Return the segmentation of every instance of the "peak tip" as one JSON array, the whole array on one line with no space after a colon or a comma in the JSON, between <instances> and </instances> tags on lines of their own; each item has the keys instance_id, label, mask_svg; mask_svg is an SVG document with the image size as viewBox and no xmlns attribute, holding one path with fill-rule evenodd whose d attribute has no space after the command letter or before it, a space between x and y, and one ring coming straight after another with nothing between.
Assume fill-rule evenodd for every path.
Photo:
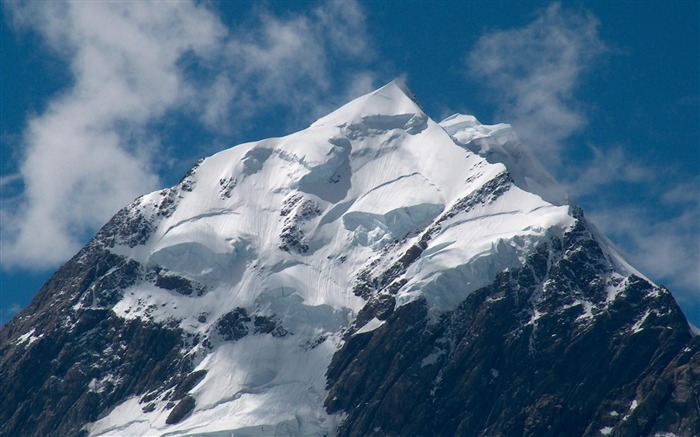
<instances>
[{"instance_id":1,"label":"peak tip","mask_svg":"<svg viewBox=\"0 0 700 437\"><path fill-rule=\"evenodd\" d=\"M400 76L395 78L388 83L384 86L377 90L377 92L390 88L394 88L399 90L403 94L419 106L420 106L415 95L408 85L405 76Z\"/></svg>"},{"instance_id":2,"label":"peak tip","mask_svg":"<svg viewBox=\"0 0 700 437\"><path fill-rule=\"evenodd\" d=\"M317 120L311 126L339 125L350 123L365 116L374 115L392 115L412 113L425 115L425 112L413 93L408 87L402 77L398 77L385 85L369 93L354 99L331 113Z\"/></svg>"}]
</instances>

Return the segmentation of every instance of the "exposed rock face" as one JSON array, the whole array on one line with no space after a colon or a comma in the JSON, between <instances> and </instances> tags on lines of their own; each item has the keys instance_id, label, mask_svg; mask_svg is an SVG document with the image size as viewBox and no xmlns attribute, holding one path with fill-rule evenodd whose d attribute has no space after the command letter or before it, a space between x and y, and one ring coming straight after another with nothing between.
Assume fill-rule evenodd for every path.
<instances>
[{"instance_id":1,"label":"exposed rock face","mask_svg":"<svg viewBox=\"0 0 700 437\"><path fill-rule=\"evenodd\" d=\"M120 245L133 248L146 243L155 229L154 217L166 217L172 214L183 192L191 191L195 185L191 178L198 166L199 162L185 176L177 186L160 192L160 201L153 212L146 211L137 201L119 211L82 250L56 272L42 288L33 301L0 331L0 396L2 403L0 410L0 436L78 435L87 433L83 427L123 400L135 395L143 395L144 411L155 407L150 401L157 397L178 400L184 396L181 389L183 382L191 381L192 359L186 355L187 348L199 342L199 338L183 332L175 323L156 323L148 318L128 320L114 314L112 307L123 298L124 289L142 281L184 295L202 295L205 290L187 279L169 274L161 267L149 268L129 258L115 254L110 249Z\"/></svg>"},{"instance_id":2,"label":"exposed rock face","mask_svg":"<svg viewBox=\"0 0 700 437\"><path fill-rule=\"evenodd\" d=\"M129 225L137 235L143 222L137 219L131 222L112 220L90 244L54 274L30 305L0 331L0 396L2 403L0 410L0 436L80 435L84 425L94 420L107 409L129 396L170 389L184 379L191 369L191 363L181 351L188 338L179 328L141 320L126 320L115 315L109 307L121 298L121 291L141 278L145 271L139 264L105 251L105 241L111 241L115 234L126 234Z\"/></svg>"},{"instance_id":3,"label":"exposed rock face","mask_svg":"<svg viewBox=\"0 0 700 437\"><path fill-rule=\"evenodd\" d=\"M84 425L95 420L107 410L130 396L142 395L143 411L156 408L151 401L159 396L165 399L180 400L192 386L193 374L198 382L204 375L200 372L190 373L192 369L191 357L186 356L187 348L199 342L199 338L185 333L174 323L159 323L146 319L127 320L114 314L111 308L122 298L125 289L142 281L184 295L202 295L204 288L184 278L173 275L158 267L152 269L110 251L116 244L134 247L145 243L154 229L154 221L138 206L138 200L117 213L76 256L59 269L41 289L32 303L0 331L0 372L6 376L0 379L0 396L3 400L0 410L0 435L15 436L76 435L86 433ZM180 191L192 186L190 177L196 169L196 165L176 187L161 192L162 201L156 211L157 216L170 214Z\"/></svg>"},{"instance_id":4,"label":"exposed rock face","mask_svg":"<svg viewBox=\"0 0 700 437\"><path fill-rule=\"evenodd\" d=\"M379 302L390 300L390 289L371 300L355 322L360 326L372 317L361 315L368 311L387 321L374 330L348 336L343 348L337 352L328 371L328 411L347 413L339 431L340 436L471 435L544 436L581 435L647 436L668 431L680 436L700 435L700 337L691 339L685 318L667 290L653 286L639 277L629 277L612 297L608 292L611 285L600 279L607 274L604 254L581 221L561 239L555 239L539 247L522 268L502 272L493 284L470 295L456 310L431 317L424 299L397 308L390 316Z\"/></svg>"}]
</instances>

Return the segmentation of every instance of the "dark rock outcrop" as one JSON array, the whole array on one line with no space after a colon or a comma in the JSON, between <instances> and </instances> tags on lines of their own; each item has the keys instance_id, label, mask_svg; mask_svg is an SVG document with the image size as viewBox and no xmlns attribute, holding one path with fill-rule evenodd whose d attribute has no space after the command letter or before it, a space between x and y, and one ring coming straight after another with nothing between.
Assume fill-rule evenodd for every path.
<instances>
[{"instance_id":1,"label":"dark rock outcrop","mask_svg":"<svg viewBox=\"0 0 700 437\"><path fill-rule=\"evenodd\" d=\"M181 400L172 410L166 419L166 424L174 424L179 422L193 411L196 403L194 398L192 396L188 395Z\"/></svg>"},{"instance_id":2,"label":"dark rock outcrop","mask_svg":"<svg viewBox=\"0 0 700 437\"><path fill-rule=\"evenodd\" d=\"M610 265L582 218L570 232L539 247L523 267L502 272L493 284L471 294L459 307L432 321L423 298L395 309L386 318L385 323L373 331L351 335L334 357L327 374L329 394L325 404L329 412L346 414L338 435L347 436L495 435L530 436L588 435L645 436L669 431L681 436L700 435L700 337L691 338L686 320L668 291L633 275L624 280L610 275ZM383 314L380 295L372 297L357 319ZM607 295L611 286L618 290L615 298Z\"/></svg>"},{"instance_id":3,"label":"dark rock outcrop","mask_svg":"<svg viewBox=\"0 0 700 437\"><path fill-rule=\"evenodd\" d=\"M32 302L0 331L0 436L19 436L80 435L84 426L129 397L149 393L159 393L175 385L191 372L191 360L181 352L186 339L181 330L170 325L141 319L127 320L115 315L110 308L122 297L124 289L143 279L147 269L136 262L111 253L107 249L117 242L121 244L143 244L151 227L140 214L129 214L122 211L104 227L88 245L56 272L42 288Z\"/></svg>"}]
</instances>

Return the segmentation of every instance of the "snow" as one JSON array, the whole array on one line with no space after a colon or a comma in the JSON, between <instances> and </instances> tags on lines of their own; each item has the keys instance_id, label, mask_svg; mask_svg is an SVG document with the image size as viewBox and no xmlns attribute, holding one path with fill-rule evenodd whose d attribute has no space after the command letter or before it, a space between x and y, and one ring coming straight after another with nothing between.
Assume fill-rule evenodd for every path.
<instances>
[{"instance_id":1,"label":"snow","mask_svg":"<svg viewBox=\"0 0 700 437\"><path fill-rule=\"evenodd\" d=\"M329 125L337 126L351 124L356 124L362 121L363 117L380 115L385 116L392 116L408 114L417 114L420 116L425 116L419 105L410 97L406 95L407 90L398 80L394 80L383 87L373 92L352 101L326 116L321 118L312 124L311 127L315 127Z\"/></svg>"},{"instance_id":2,"label":"snow","mask_svg":"<svg viewBox=\"0 0 700 437\"><path fill-rule=\"evenodd\" d=\"M630 403L629 408L627 414L622 418L622 422L626 421L631 415L638 405L638 403L636 399L635 399Z\"/></svg>"},{"instance_id":3,"label":"snow","mask_svg":"<svg viewBox=\"0 0 700 437\"><path fill-rule=\"evenodd\" d=\"M421 258L408 269L407 276L409 280L397 297L399 303L404 304L424 295L431 306L440 311L450 310L466 298L468 294L492 282L498 272L506 268L520 265L526 255L540 242L552 235L570 227L574 219L568 215L568 208L554 206L545 202L540 198L517 188L513 188L492 204L479 206L466 213L458 215L444 223L442 232L431 241L431 248L427 249Z\"/></svg>"},{"instance_id":4,"label":"snow","mask_svg":"<svg viewBox=\"0 0 700 437\"><path fill-rule=\"evenodd\" d=\"M656 284L628 263L621 254L620 250L592 223L587 222L591 232L601 247L605 256L614 268L616 273L620 275L627 276L633 275L643 279L651 284Z\"/></svg>"},{"instance_id":5,"label":"snow","mask_svg":"<svg viewBox=\"0 0 700 437\"><path fill-rule=\"evenodd\" d=\"M139 397L132 397L112 410L107 418L98 421L85 427L91 435L100 436L129 435L139 435L143 436L153 434L150 430L150 424L157 419L164 424L168 413L143 413L139 401ZM119 420L109 420L109 417L121 418ZM158 417L165 415L164 417Z\"/></svg>"},{"instance_id":6,"label":"snow","mask_svg":"<svg viewBox=\"0 0 700 437\"><path fill-rule=\"evenodd\" d=\"M455 114L443 120L440 124L456 143L487 159L491 163L502 163L507 167L516 184L523 189L540 196L545 200L555 205L567 205L568 197L565 192L536 158L533 153L527 146L520 142L509 124L481 125L474 116Z\"/></svg>"},{"instance_id":7,"label":"snow","mask_svg":"<svg viewBox=\"0 0 700 437\"><path fill-rule=\"evenodd\" d=\"M419 173L415 173L380 185L358 198L342 217L343 224L346 230L351 232L353 241L361 245L379 249L387 243L396 239L400 239L412 231L423 229L433 221L444 209L444 200L439 189ZM398 193L412 193L411 197L407 199Z\"/></svg>"},{"instance_id":8,"label":"snow","mask_svg":"<svg viewBox=\"0 0 700 437\"><path fill-rule=\"evenodd\" d=\"M584 307L584 311L577 319L577 320L588 319L592 319L593 317L593 306L591 302L587 301L582 301L583 307Z\"/></svg>"},{"instance_id":9,"label":"snow","mask_svg":"<svg viewBox=\"0 0 700 437\"><path fill-rule=\"evenodd\" d=\"M44 336L44 334L37 336L34 335L35 331L35 328L32 328L31 330L24 334L18 337L15 341L15 345L19 346L22 345L26 347L30 346L34 342L38 340Z\"/></svg>"},{"instance_id":10,"label":"snow","mask_svg":"<svg viewBox=\"0 0 700 437\"><path fill-rule=\"evenodd\" d=\"M207 370L205 378L190 392L197 402L193 414L174 425L164 425L169 412L160 399L154 412L143 413L136 397L126 401L89 427L92 435L333 435L340 417L327 415L324 408L326 368L365 300L352 293L358 273L369 270L375 276L394 263L431 228L428 246L399 279L407 280L396 296L398 306L425 297L433 314L452 309L476 289L492 282L499 271L520 265L539 243L563 234L575 223L563 192L507 125L481 125L473 116L455 115L438 124L427 116L403 84L393 82L340 108L301 131L287 136L238 145L205 159L187 179L187 189L150 193L135 205L156 227L145 245L113 247L114 252L203 286L204 294L185 296L144 281L125 290L123 299L113 308L116 314L127 319L142 318L163 322L176 320L185 332L209 337L214 347L210 352L199 345L194 351L196 370ZM289 334L281 337L251 332L234 343L217 337L216 320L239 306L250 313L273 317ZM498 195L477 199L461 210L453 210L500 178L505 181ZM374 318L355 334L370 332L385 323ZM435 363L441 351L425 359L423 365ZM167 196L172 202L165 214L160 207ZM584 318L592 315L584 301ZM287 247L282 244L282 235L289 237ZM617 264L630 269L614 256ZM204 313L207 322L197 320Z\"/></svg>"},{"instance_id":11,"label":"snow","mask_svg":"<svg viewBox=\"0 0 700 437\"><path fill-rule=\"evenodd\" d=\"M325 381L318 375L323 375L335 349L328 341L309 351L300 348L297 338L276 338L269 336L250 336L233 343L223 344L201 362L197 369L208 369L206 377L191 391L198 403L192 416L175 425L166 425L165 420L169 411L161 412L143 413L136 397L132 398L118 407L107 417L93 424L90 428L91 435L211 435L219 432L237 435L328 435L335 426L335 418L327 415L321 406L325 397ZM124 420L136 416L147 420Z\"/></svg>"},{"instance_id":12,"label":"snow","mask_svg":"<svg viewBox=\"0 0 700 437\"><path fill-rule=\"evenodd\" d=\"M385 323L385 321L380 320L375 317L368 322L357 331L356 330L355 335L357 335L374 331Z\"/></svg>"},{"instance_id":13,"label":"snow","mask_svg":"<svg viewBox=\"0 0 700 437\"><path fill-rule=\"evenodd\" d=\"M635 323L630 329L633 333L637 333L643 330L642 326L652 312L652 310L651 309L647 309L642 317L638 320Z\"/></svg>"},{"instance_id":14,"label":"snow","mask_svg":"<svg viewBox=\"0 0 700 437\"><path fill-rule=\"evenodd\" d=\"M628 282L626 278L618 273L614 272L606 283L606 303L611 304L624 289L628 286Z\"/></svg>"}]
</instances>

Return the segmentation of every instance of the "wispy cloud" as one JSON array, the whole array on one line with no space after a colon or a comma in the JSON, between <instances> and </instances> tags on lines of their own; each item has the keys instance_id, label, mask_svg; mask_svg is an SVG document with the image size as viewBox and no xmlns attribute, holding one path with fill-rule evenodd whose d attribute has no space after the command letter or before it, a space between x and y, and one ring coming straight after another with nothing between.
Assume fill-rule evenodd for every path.
<instances>
[{"instance_id":1,"label":"wispy cloud","mask_svg":"<svg viewBox=\"0 0 700 437\"><path fill-rule=\"evenodd\" d=\"M22 180L22 176L18 173L8 174L10 175L1 176L0 179L0 189L1 189L9 185L13 184Z\"/></svg>"},{"instance_id":2,"label":"wispy cloud","mask_svg":"<svg viewBox=\"0 0 700 437\"><path fill-rule=\"evenodd\" d=\"M234 114L240 119L253 117L262 110L273 107L282 107L291 119L310 119L320 115L342 103L348 89L363 92L371 91L375 74L364 68L372 56L363 13L358 4L352 1L328 1L304 15L280 18L265 13L261 14L256 22L244 28L234 29L222 53L222 60L212 93L215 97L213 106L209 100L202 102L217 111L206 111L204 121L211 126L220 126ZM356 89L358 84L364 85L364 89Z\"/></svg>"},{"instance_id":3,"label":"wispy cloud","mask_svg":"<svg viewBox=\"0 0 700 437\"><path fill-rule=\"evenodd\" d=\"M121 207L140 194L159 187L159 157L169 152L154 124L175 113L215 133L226 132L268 110L281 107L290 117L302 115L309 119L327 108L318 108L316 101L333 103L346 96L347 89L372 86L373 74L362 68L370 50L362 9L354 1L329 1L305 13L280 18L262 10L256 24L228 29L216 14L202 4L189 1L167 2L9 2L4 4L16 30L41 34L46 44L69 63L74 84L48 103L46 111L27 120L19 173L2 179L2 185L23 186L20 197L3 198L0 211L3 267L47 268L58 264L77 251L85 239ZM331 64L341 62L349 66L341 76L330 75Z\"/></svg>"},{"instance_id":4,"label":"wispy cloud","mask_svg":"<svg viewBox=\"0 0 700 437\"><path fill-rule=\"evenodd\" d=\"M695 205L696 208L700 208L700 181L700 175L692 180L688 180L675 184L669 189L663 192L661 198L664 203L669 206L678 206ZM700 245L700 240L697 241Z\"/></svg>"},{"instance_id":5,"label":"wispy cloud","mask_svg":"<svg viewBox=\"0 0 700 437\"><path fill-rule=\"evenodd\" d=\"M648 164L637 158L629 156L622 145L613 146L605 149L597 146L589 145L593 158L582 167L570 169L568 177L563 182L569 194L575 198L580 198L599 194L600 189L621 183L628 184L639 184L648 182L655 178L655 172Z\"/></svg>"},{"instance_id":6,"label":"wispy cloud","mask_svg":"<svg viewBox=\"0 0 700 437\"><path fill-rule=\"evenodd\" d=\"M467 74L487 86L495 102L499 102L500 116L513 124L520 137L534 148L538 156L545 156L556 165L560 161L564 141L586 124L586 117L574 95L584 73L596 58L607 50L598 33L599 22L590 13L566 11L559 3L554 3L540 13L530 24L521 28L488 32L482 36L467 57L466 68Z\"/></svg>"}]
</instances>

